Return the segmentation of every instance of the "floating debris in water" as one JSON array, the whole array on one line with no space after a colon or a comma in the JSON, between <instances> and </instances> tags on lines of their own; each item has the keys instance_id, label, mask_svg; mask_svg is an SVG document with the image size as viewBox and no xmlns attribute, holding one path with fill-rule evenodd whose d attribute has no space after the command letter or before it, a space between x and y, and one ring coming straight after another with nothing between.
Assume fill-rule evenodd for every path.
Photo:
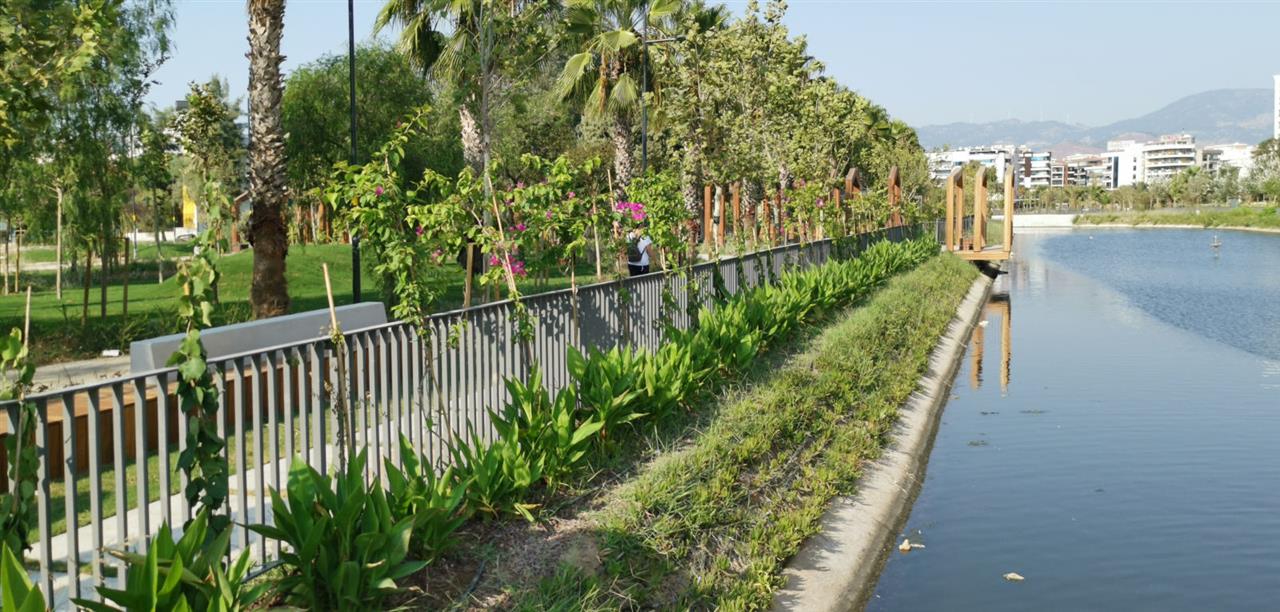
<instances>
[{"instance_id":1,"label":"floating debris in water","mask_svg":"<svg viewBox=\"0 0 1280 612\"><path fill-rule=\"evenodd\" d=\"M927 547L923 544L919 543L911 543L910 548L913 549L924 549Z\"/></svg>"},{"instance_id":2,"label":"floating debris in water","mask_svg":"<svg viewBox=\"0 0 1280 612\"><path fill-rule=\"evenodd\" d=\"M909 539L904 539L898 547L899 551L904 553L909 552L912 548L912 546Z\"/></svg>"},{"instance_id":3,"label":"floating debris in water","mask_svg":"<svg viewBox=\"0 0 1280 612\"><path fill-rule=\"evenodd\" d=\"M1020 413L1025 414L1030 414L1035 415L1044 414L1048 412L1048 410L1038 409L1034 409L1030 410L1021 410Z\"/></svg>"},{"instance_id":4,"label":"floating debris in water","mask_svg":"<svg viewBox=\"0 0 1280 612\"><path fill-rule=\"evenodd\" d=\"M1010 572L1003 575L1003 577L1006 581L1017 582L1024 581L1025 579L1023 576L1015 572Z\"/></svg>"},{"instance_id":5,"label":"floating debris in water","mask_svg":"<svg viewBox=\"0 0 1280 612\"><path fill-rule=\"evenodd\" d=\"M972 440L968 442L968 446L975 447L988 446L989 442L985 440Z\"/></svg>"},{"instance_id":6,"label":"floating debris in water","mask_svg":"<svg viewBox=\"0 0 1280 612\"><path fill-rule=\"evenodd\" d=\"M997 415L1000 413L997 411L981 411L980 414L984 416L993 415Z\"/></svg>"}]
</instances>

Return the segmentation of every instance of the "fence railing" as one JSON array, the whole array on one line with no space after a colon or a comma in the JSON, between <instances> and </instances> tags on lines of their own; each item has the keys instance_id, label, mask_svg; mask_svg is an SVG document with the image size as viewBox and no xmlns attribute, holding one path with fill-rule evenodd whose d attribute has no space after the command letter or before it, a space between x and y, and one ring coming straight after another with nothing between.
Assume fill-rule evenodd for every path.
<instances>
[{"instance_id":1,"label":"fence railing","mask_svg":"<svg viewBox=\"0 0 1280 612\"><path fill-rule=\"evenodd\" d=\"M383 459L400 463L399 435L407 436L414 448L444 465L450 443L472 430L489 441L495 435L486 411L499 408L508 398L504 381L538 367L545 385L554 392L570 384L565 352L627 344L653 350L662 342L662 322L687 329L689 304L713 306L717 298L772 282L789 270L824 263L838 251L832 240L784 246L695 265L688 277L658 273L523 297L532 319L533 335L526 344L518 338L513 301L501 301L432 316L420 331L400 321L345 332L345 349L326 337L208 360L220 389L219 432L226 441L231 486L226 509L234 523L233 550L249 548L258 562L274 558L279 549L240 525L272 522L269 489L282 487L295 456L323 472L330 469L338 458L336 402L344 392L353 445L368 449L367 478L382 478ZM187 484L176 460L185 445L187 426L176 399L177 369L169 368L30 395L36 407L35 444L38 454L38 540L28 556L33 578L57 608L66 605L70 597L96 597L95 586L110 582L124 586L124 565L102 552L106 547L142 550L163 521L178 529L194 512L181 493ZM942 221L911 227L903 226L861 234L848 244L852 253L880 240L899 241L929 232L941 241ZM0 411L0 437L13 431L18 407L11 402ZM340 368L335 350L345 350L345 368ZM9 488L7 469L0 476L0 487Z\"/></svg>"}]
</instances>

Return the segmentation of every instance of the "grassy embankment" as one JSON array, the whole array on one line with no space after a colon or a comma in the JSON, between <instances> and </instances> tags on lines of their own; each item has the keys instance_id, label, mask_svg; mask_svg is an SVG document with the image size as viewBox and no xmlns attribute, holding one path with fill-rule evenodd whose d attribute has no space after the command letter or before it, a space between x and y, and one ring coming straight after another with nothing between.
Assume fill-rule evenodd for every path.
<instances>
[{"instance_id":1,"label":"grassy embankment","mask_svg":"<svg viewBox=\"0 0 1280 612\"><path fill-rule=\"evenodd\" d=\"M1141 211L1114 213L1096 213L1077 216L1074 223L1102 225L1110 224L1135 226L1144 225L1183 225L1209 228L1216 227L1224 227L1266 229L1280 229L1280 216L1274 206L1260 208L1244 207L1224 209L1214 209L1206 208L1199 211Z\"/></svg>"},{"instance_id":2,"label":"grassy embankment","mask_svg":"<svg viewBox=\"0 0 1280 612\"><path fill-rule=\"evenodd\" d=\"M518 606L523 609L712 608L765 608L781 584L781 568L815 530L831 498L852 492L864 464L878 455L902 406L926 368L928 355L975 277L975 268L950 256L941 256L894 280L860 306L824 329L803 353L756 380L747 390L724 399L693 437L645 467L612 492L605 494L600 508L585 518L601 563L566 563L534 588L507 587Z\"/></svg>"},{"instance_id":3,"label":"grassy embankment","mask_svg":"<svg viewBox=\"0 0 1280 612\"><path fill-rule=\"evenodd\" d=\"M23 273L23 287L30 283L35 287L32 303L32 327L33 355L39 365L97 356L104 349L127 349L129 341L179 332L174 303L180 289L173 277L157 284L154 264L145 272L136 272L130 276L128 317L123 316L123 287L118 277L107 289L107 317L99 317L101 296L97 269L88 298L88 319L81 327L83 289L79 286L64 286L63 299L58 300L53 289L53 271ZM327 307L321 265L329 264L336 301L339 305L351 302L351 259L349 245L294 245L290 247L287 265L287 277L293 313ZM218 263L222 278L219 288L221 303L215 315L215 325L247 321L251 316L248 298L252 274L252 251L222 257ZM454 309L462 303L465 279L460 267L449 262L432 271L443 292L437 302L438 310ZM0 331L21 325L24 299L20 294L0 296ZM527 279L521 288L528 293L564 288L569 285L569 277L552 277L543 285ZM380 299L374 276L366 268L362 277L364 299ZM594 269L581 265L578 271L580 282L592 282ZM68 274L64 274L64 282L73 282Z\"/></svg>"}]
</instances>

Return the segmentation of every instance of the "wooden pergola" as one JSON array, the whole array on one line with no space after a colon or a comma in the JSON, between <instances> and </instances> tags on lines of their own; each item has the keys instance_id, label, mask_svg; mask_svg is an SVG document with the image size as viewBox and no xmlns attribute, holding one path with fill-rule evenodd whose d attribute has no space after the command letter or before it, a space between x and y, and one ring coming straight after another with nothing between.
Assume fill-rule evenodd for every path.
<instances>
[{"instance_id":1,"label":"wooden pergola","mask_svg":"<svg viewBox=\"0 0 1280 612\"><path fill-rule=\"evenodd\" d=\"M1002 242L996 245L987 245L987 224L991 217L989 209L989 187L985 172L976 172L974 178L972 211L966 211L965 200L965 187L962 167L954 169L945 182L945 217L944 248L967 260L976 261L1002 261L1010 259L1013 239L1014 195L1013 182L1015 173L1011 165L1006 165L1004 176L1004 213ZM968 232L965 227L966 212L972 215L972 226Z\"/></svg>"}]
</instances>

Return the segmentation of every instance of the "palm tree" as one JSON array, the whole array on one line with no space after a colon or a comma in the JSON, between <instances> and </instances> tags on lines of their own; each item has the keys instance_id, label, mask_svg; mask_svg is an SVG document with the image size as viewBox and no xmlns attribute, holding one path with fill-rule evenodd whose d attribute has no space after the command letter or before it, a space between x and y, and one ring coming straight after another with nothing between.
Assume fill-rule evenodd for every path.
<instances>
[{"instance_id":1,"label":"palm tree","mask_svg":"<svg viewBox=\"0 0 1280 612\"><path fill-rule=\"evenodd\" d=\"M253 206L248 237L253 247L253 270L250 299L255 319L285 314L290 306L285 273L288 246L287 229L281 212L287 200L283 135L281 115L283 89L280 68L283 57L280 51L285 0L249 0L249 121L250 137L249 160L249 188Z\"/></svg>"},{"instance_id":2,"label":"palm tree","mask_svg":"<svg viewBox=\"0 0 1280 612\"><path fill-rule=\"evenodd\" d=\"M680 0L569 0L566 18L568 33L578 41L579 52L568 57L554 90L561 99L573 98L583 104L584 115L609 118L609 133L614 149L614 170L620 187L626 187L633 173L632 112L641 94L639 81L632 73L640 67L643 55L643 37L651 26L660 27L679 9Z\"/></svg>"}]
</instances>

